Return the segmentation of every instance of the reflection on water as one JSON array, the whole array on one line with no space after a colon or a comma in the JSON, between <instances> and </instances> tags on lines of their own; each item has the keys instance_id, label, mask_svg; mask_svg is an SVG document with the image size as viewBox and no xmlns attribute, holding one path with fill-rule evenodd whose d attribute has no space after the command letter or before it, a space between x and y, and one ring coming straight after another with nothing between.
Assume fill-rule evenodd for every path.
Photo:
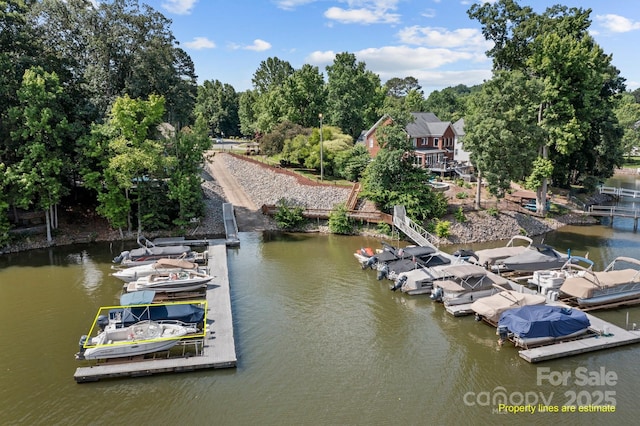
<instances>
[{"instance_id":1,"label":"reflection on water","mask_svg":"<svg viewBox=\"0 0 640 426\"><path fill-rule=\"evenodd\" d=\"M78 253L70 253L67 257L70 262L80 265L82 268L82 278L80 283L86 290L89 295L96 290L100 285L103 279L104 275L90 256L86 250L84 250Z\"/></svg>"}]
</instances>

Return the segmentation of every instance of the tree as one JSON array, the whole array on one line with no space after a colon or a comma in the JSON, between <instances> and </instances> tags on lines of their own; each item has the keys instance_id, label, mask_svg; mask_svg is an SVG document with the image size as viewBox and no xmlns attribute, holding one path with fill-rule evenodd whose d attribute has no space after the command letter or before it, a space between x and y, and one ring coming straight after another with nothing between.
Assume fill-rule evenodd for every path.
<instances>
[{"instance_id":1,"label":"tree","mask_svg":"<svg viewBox=\"0 0 640 426\"><path fill-rule=\"evenodd\" d=\"M424 104L424 110L433 113L443 121L449 121L454 122L465 116L466 110L465 111L466 99L471 92L470 88L464 85L459 85L455 87L448 87L440 91L436 90L430 93Z\"/></svg>"},{"instance_id":2,"label":"tree","mask_svg":"<svg viewBox=\"0 0 640 426\"><path fill-rule=\"evenodd\" d=\"M487 53L494 59L494 71L521 71L530 79L539 81L537 124L544 131L538 143L538 158L528 180L528 185L536 185L538 213L544 210L548 178L553 176L556 184L565 186L590 174L604 178L612 175L614 166L621 163L619 146L621 133L613 113L613 99L623 88L619 73L611 64L611 57L604 54L588 33L590 10L553 6L540 15L535 14L530 7L521 8L514 0L500 0L494 4L473 5L469 10L469 16L480 21L486 38L494 42L494 47ZM523 102L529 102L531 98L523 98Z\"/></svg>"},{"instance_id":3,"label":"tree","mask_svg":"<svg viewBox=\"0 0 640 426\"><path fill-rule=\"evenodd\" d=\"M387 125L379 127L376 133L377 138L381 145L381 149L365 170L363 180L363 195L373 201L384 211L391 212L395 205L405 205L408 215L418 220L422 220L442 216L446 211L447 202L442 194L433 192L427 184L429 175L426 169L415 167L414 162L413 148L405 133L404 129L407 122L400 118Z\"/></svg>"},{"instance_id":4,"label":"tree","mask_svg":"<svg viewBox=\"0 0 640 426\"><path fill-rule=\"evenodd\" d=\"M22 188L21 197L15 204L26 207L32 204L45 211L47 234L47 241L52 241L51 228L57 226L52 209L68 191L64 183L65 171L72 162L64 155L63 146L70 131L70 127L62 103L64 93L56 74L47 73L41 67L26 70L22 85L18 92L19 105L9 110L9 116L14 126L11 137L18 147L18 162L12 166L9 173L15 185Z\"/></svg>"},{"instance_id":5,"label":"tree","mask_svg":"<svg viewBox=\"0 0 640 426\"><path fill-rule=\"evenodd\" d=\"M373 124L377 118L384 99L384 91L381 86L379 77L366 69L365 62L356 62L355 54L347 53L336 54L333 64L326 67L328 78L327 118L327 122L340 128L356 140L364 128Z\"/></svg>"},{"instance_id":6,"label":"tree","mask_svg":"<svg viewBox=\"0 0 640 426\"><path fill-rule=\"evenodd\" d=\"M317 67L306 64L300 69L295 71L285 82L283 93L284 110L287 120L305 127L312 127L316 125L318 121L318 115L324 111L326 103L326 90L323 78Z\"/></svg>"},{"instance_id":7,"label":"tree","mask_svg":"<svg viewBox=\"0 0 640 426\"><path fill-rule=\"evenodd\" d=\"M638 103L632 94L628 92L622 95L616 106L615 111L616 116L624 132L622 139L622 149L625 155L630 156L634 149L640 148L640 103Z\"/></svg>"},{"instance_id":8,"label":"tree","mask_svg":"<svg viewBox=\"0 0 640 426\"><path fill-rule=\"evenodd\" d=\"M253 85L256 91L261 95L269 92L272 90L283 86L289 78L294 73L294 69L289 62L282 60L276 57L271 57L266 60L261 62L258 68L254 74L252 80Z\"/></svg>"},{"instance_id":9,"label":"tree","mask_svg":"<svg viewBox=\"0 0 640 426\"><path fill-rule=\"evenodd\" d=\"M202 85L198 87L198 95L195 110L196 115L207 127L210 135L215 136L237 136L239 133L239 127L238 106L239 98L232 86L227 84L223 84L217 80L212 82L207 80Z\"/></svg>"},{"instance_id":10,"label":"tree","mask_svg":"<svg viewBox=\"0 0 640 426\"><path fill-rule=\"evenodd\" d=\"M409 93L413 91L421 95L424 94L420 85L417 79L411 76L407 76L409 77L401 78L395 77L388 80L387 81L384 86L387 90L388 95L392 97L398 98L402 98L407 97Z\"/></svg>"}]
</instances>

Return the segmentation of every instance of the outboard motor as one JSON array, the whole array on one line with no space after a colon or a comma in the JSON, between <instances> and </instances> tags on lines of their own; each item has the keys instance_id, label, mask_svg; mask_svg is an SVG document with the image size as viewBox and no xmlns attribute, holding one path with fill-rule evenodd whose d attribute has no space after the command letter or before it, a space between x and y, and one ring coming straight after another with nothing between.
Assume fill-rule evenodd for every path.
<instances>
[{"instance_id":1,"label":"outboard motor","mask_svg":"<svg viewBox=\"0 0 640 426\"><path fill-rule=\"evenodd\" d=\"M96 321L96 322L101 331L104 331L105 327L109 324L109 319L108 317L104 315L99 315Z\"/></svg>"},{"instance_id":2,"label":"outboard motor","mask_svg":"<svg viewBox=\"0 0 640 426\"><path fill-rule=\"evenodd\" d=\"M402 275L397 278L394 284L391 288L392 291L396 291L398 289L402 288L402 287L407 280L407 276L406 275Z\"/></svg>"},{"instance_id":3,"label":"outboard motor","mask_svg":"<svg viewBox=\"0 0 640 426\"><path fill-rule=\"evenodd\" d=\"M388 265L385 264L385 265L381 267L378 271L377 278L378 280L382 280L382 279L387 277L388 275Z\"/></svg>"},{"instance_id":4,"label":"outboard motor","mask_svg":"<svg viewBox=\"0 0 640 426\"><path fill-rule=\"evenodd\" d=\"M85 346L84 348L84 346L88 339L88 335L83 335L80 337L79 344L79 352L75 355L77 360L78 359L84 359Z\"/></svg>"},{"instance_id":5,"label":"outboard motor","mask_svg":"<svg viewBox=\"0 0 640 426\"><path fill-rule=\"evenodd\" d=\"M443 293L442 288L438 287L433 289L431 294L430 297L433 301L441 302Z\"/></svg>"},{"instance_id":6,"label":"outboard motor","mask_svg":"<svg viewBox=\"0 0 640 426\"><path fill-rule=\"evenodd\" d=\"M378 259L376 256L372 256L363 264L362 269L370 268L373 269L374 265L377 263Z\"/></svg>"},{"instance_id":7,"label":"outboard motor","mask_svg":"<svg viewBox=\"0 0 640 426\"><path fill-rule=\"evenodd\" d=\"M122 251L120 255L116 256L113 260L113 263L122 263L122 261L130 257L130 252L128 251Z\"/></svg>"},{"instance_id":8,"label":"outboard motor","mask_svg":"<svg viewBox=\"0 0 640 426\"><path fill-rule=\"evenodd\" d=\"M505 326L498 326L497 331L498 336L499 334L499 344L503 344L508 338L508 328Z\"/></svg>"},{"instance_id":9,"label":"outboard motor","mask_svg":"<svg viewBox=\"0 0 640 426\"><path fill-rule=\"evenodd\" d=\"M457 249L453 254L454 256L462 258L462 259L467 260L472 257L474 257L478 261L478 257L472 249Z\"/></svg>"}]
</instances>

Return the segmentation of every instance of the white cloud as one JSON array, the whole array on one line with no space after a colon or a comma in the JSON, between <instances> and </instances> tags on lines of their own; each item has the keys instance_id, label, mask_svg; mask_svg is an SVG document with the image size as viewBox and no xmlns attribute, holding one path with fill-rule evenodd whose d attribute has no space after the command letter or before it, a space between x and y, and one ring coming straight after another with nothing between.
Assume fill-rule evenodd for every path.
<instances>
[{"instance_id":1,"label":"white cloud","mask_svg":"<svg viewBox=\"0 0 640 426\"><path fill-rule=\"evenodd\" d=\"M426 9L425 11L421 13L421 16L428 18L434 18L436 15L436 11L433 9Z\"/></svg>"},{"instance_id":2,"label":"white cloud","mask_svg":"<svg viewBox=\"0 0 640 426\"><path fill-rule=\"evenodd\" d=\"M162 3L162 7L168 11L180 15L185 15L190 14L197 0L166 0Z\"/></svg>"},{"instance_id":3,"label":"white cloud","mask_svg":"<svg viewBox=\"0 0 640 426\"><path fill-rule=\"evenodd\" d=\"M387 23L398 23L400 20L400 15L386 12L387 10L361 8L357 9L345 9L337 7L331 7L323 14L327 19L334 20L338 22L346 24L353 23L364 24Z\"/></svg>"},{"instance_id":4,"label":"white cloud","mask_svg":"<svg viewBox=\"0 0 640 426\"><path fill-rule=\"evenodd\" d=\"M633 21L620 15L610 14L605 15L596 15L595 19L604 27L610 31L620 33L628 32L640 29L640 21Z\"/></svg>"},{"instance_id":5,"label":"white cloud","mask_svg":"<svg viewBox=\"0 0 640 426\"><path fill-rule=\"evenodd\" d=\"M235 44L229 45L233 49L239 49L257 51L264 51L269 50L272 46L270 43L260 39L255 39L253 43L254 44L242 46L242 45Z\"/></svg>"},{"instance_id":6,"label":"white cloud","mask_svg":"<svg viewBox=\"0 0 640 426\"><path fill-rule=\"evenodd\" d=\"M492 47L492 43L486 40L482 34L478 29L466 28L462 28L451 31L443 28L413 26L402 29L398 34L399 39L404 43L413 45L448 48L459 48L465 50L477 50L483 53Z\"/></svg>"},{"instance_id":7,"label":"white cloud","mask_svg":"<svg viewBox=\"0 0 640 426\"><path fill-rule=\"evenodd\" d=\"M278 8L279 8L286 10L292 10L299 6L301 6L315 1L317 0L279 0L275 2Z\"/></svg>"},{"instance_id":8,"label":"white cloud","mask_svg":"<svg viewBox=\"0 0 640 426\"><path fill-rule=\"evenodd\" d=\"M184 43L184 46L191 49L197 50L215 48L216 46L214 42L205 37L195 37L192 41Z\"/></svg>"}]
</instances>

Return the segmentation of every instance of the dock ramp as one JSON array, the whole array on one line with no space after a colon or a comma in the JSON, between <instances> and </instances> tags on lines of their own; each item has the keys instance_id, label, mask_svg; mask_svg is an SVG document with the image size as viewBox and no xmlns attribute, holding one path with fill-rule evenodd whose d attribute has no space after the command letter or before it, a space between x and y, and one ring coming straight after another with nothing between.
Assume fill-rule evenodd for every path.
<instances>
[{"instance_id":1,"label":"dock ramp","mask_svg":"<svg viewBox=\"0 0 640 426\"><path fill-rule=\"evenodd\" d=\"M240 245L240 241L238 235L238 230L237 223L235 217L233 205L230 203L223 203L223 218L226 236L226 246L236 246Z\"/></svg>"},{"instance_id":2,"label":"dock ramp","mask_svg":"<svg viewBox=\"0 0 640 426\"><path fill-rule=\"evenodd\" d=\"M394 206L393 225L418 245L423 246L428 246L437 249L437 245L439 244L439 238L431 234L407 217L405 208L402 204L401 206Z\"/></svg>"}]
</instances>

